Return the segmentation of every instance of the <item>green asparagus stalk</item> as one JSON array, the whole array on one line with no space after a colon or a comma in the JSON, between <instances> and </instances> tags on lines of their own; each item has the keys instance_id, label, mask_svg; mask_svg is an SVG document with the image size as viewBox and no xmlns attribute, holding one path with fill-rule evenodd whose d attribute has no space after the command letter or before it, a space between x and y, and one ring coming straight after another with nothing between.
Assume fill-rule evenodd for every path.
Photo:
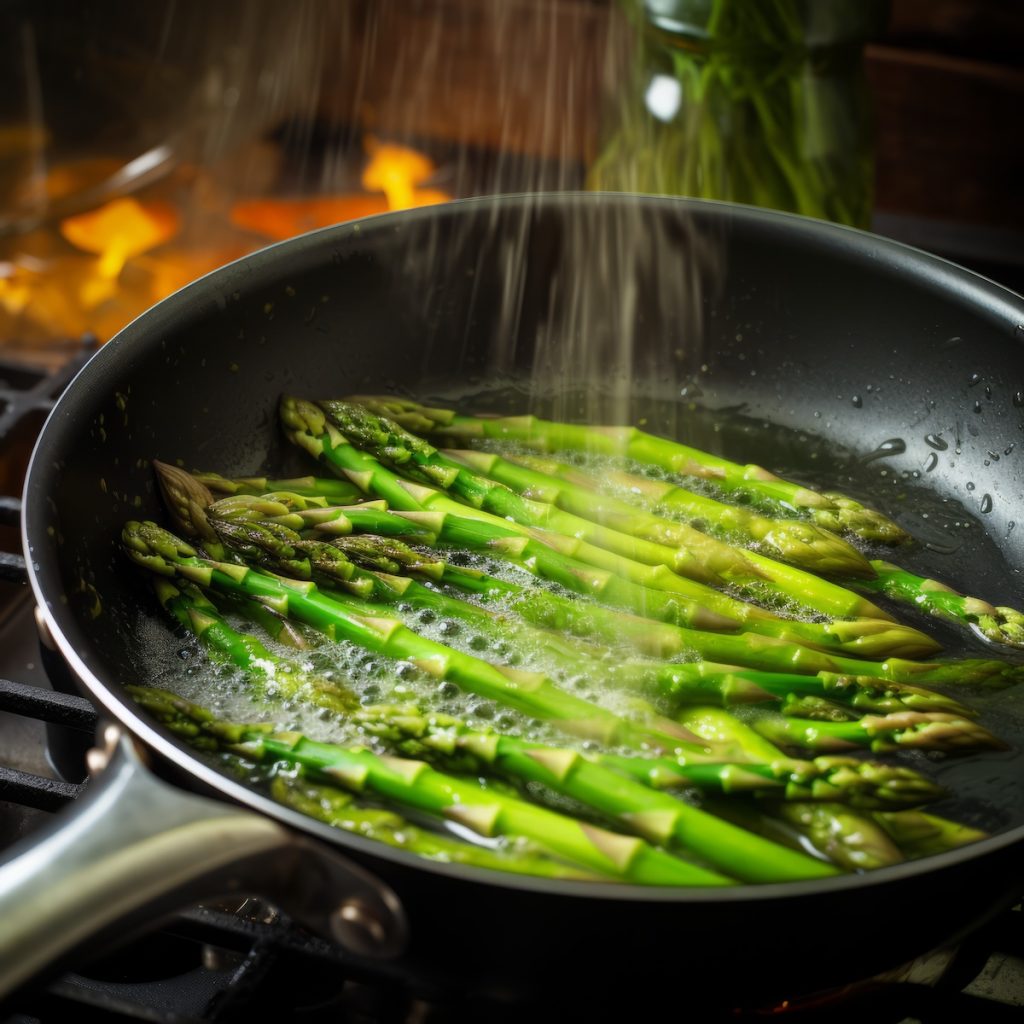
<instances>
[{"instance_id":1,"label":"green asparagus stalk","mask_svg":"<svg viewBox=\"0 0 1024 1024\"><path fill-rule=\"evenodd\" d=\"M829 865L798 854L732 826L669 795L646 786L597 763L576 752L529 742L513 737L473 730L458 720L442 715L397 714L392 708L377 712L382 730L393 737L412 736L416 741L413 749L444 758L456 753L480 771L496 770L520 783L536 783L570 798L598 812L618 827L628 829L655 843L689 851L720 870L749 883L832 876L836 871ZM373 713L366 713L359 720L372 725Z\"/></svg>"},{"instance_id":2,"label":"green asparagus stalk","mask_svg":"<svg viewBox=\"0 0 1024 1024\"><path fill-rule=\"evenodd\" d=\"M433 524L434 532L446 542L491 550L569 588L649 617L706 628L736 628L742 623L749 631L817 649L843 651L872 657L928 655L936 650L934 642L914 629L881 620L867 619L817 624L785 619L681 577L663 565L645 565L605 552L577 539L508 521L485 511L457 503L443 492L403 480L366 454L357 451L314 404L286 397L282 402L282 419L292 440L400 510L443 513L451 518L443 528ZM377 447L397 458L399 434L387 434L390 443ZM504 488L492 488L520 500ZM388 495L398 495L397 506ZM344 403L327 403L332 409Z\"/></svg>"},{"instance_id":3,"label":"green asparagus stalk","mask_svg":"<svg viewBox=\"0 0 1024 1024\"><path fill-rule=\"evenodd\" d=\"M332 505L345 504L359 500L362 491L356 486L340 479L309 476L283 479L273 479L259 476L238 478L228 478L213 472L196 472L191 475L217 497L243 494L261 496L273 492L286 492L313 498L324 498Z\"/></svg>"},{"instance_id":4,"label":"green asparagus stalk","mask_svg":"<svg viewBox=\"0 0 1024 1024\"><path fill-rule=\"evenodd\" d=\"M535 847L524 843L511 844L495 849L463 841L413 825L391 810L359 806L353 795L337 787L314 782L302 774L277 772L270 786L271 795L277 802L334 827L410 851L425 859L539 877L599 881L603 877L585 872L537 851Z\"/></svg>"},{"instance_id":5,"label":"green asparagus stalk","mask_svg":"<svg viewBox=\"0 0 1024 1024\"><path fill-rule=\"evenodd\" d=\"M360 706L356 696L334 681L274 654L254 637L237 631L222 617L214 604L192 585L186 584L179 588L165 578L157 576L153 581L155 592L164 609L187 630L194 634L215 659L232 663L245 671L257 683L259 696L286 699L308 699L320 706L339 713L347 713Z\"/></svg>"},{"instance_id":6,"label":"green asparagus stalk","mask_svg":"<svg viewBox=\"0 0 1024 1024\"><path fill-rule=\"evenodd\" d=\"M689 704L719 705L726 706L788 700L794 696L829 701L848 707L853 713L844 717L856 717L858 712L889 713L899 711L943 712L973 718L974 710L947 695L920 688L873 678L821 672L814 676L783 672L773 673L710 662L663 663L639 661L622 661L606 666L606 679L615 686L635 688L661 698L674 708Z\"/></svg>"},{"instance_id":7,"label":"green asparagus stalk","mask_svg":"<svg viewBox=\"0 0 1024 1024\"><path fill-rule=\"evenodd\" d=\"M886 715L868 715L856 721L836 722L797 719L780 714L767 713L753 720L751 727L774 743L813 750L840 750L863 747L879 752L913 748L954 752L983 748L1006 749L1002 742L977 723L956 715L938 712L905 712Z\"/></svg>"},{"instance_id":8,"label":"green asparagus stalk","mask_svg":"<svg viewBox=\"0 0 1024 1024\"><path fill-rule=\"evenodd\" d=\"M901 543L910 538L902 529L886 517L839 493L823 493L782 479L755 464L745 466L645 432L633 427L592 427L548 421L532 416L484 418L458 415L452 410L429 408L410 401L383 396L356 396L353 400L382 413L409 430L462 441L493 440L514 441L548 452L572 450L629 458L640 463L656 466L670 473L696 477L726 493L744 496L784 518L791 518L793 509L809 513L816 524L833 532L851 531L869 540L886 543Z\"/></svg>"},{"instance_id":9,"label":"green asparagus stalk","mask_svg":"<svg viewBox=\"0 0 1024 1024\"><path fill-rule=\"evenodd\" d=\"M162 499L176 529L186 538L201 546L208 557L221 560L225 559L225 551L213 529L207 521L206 510L214 501L213 493L196 477L179 467L153 460L153 465Z\"/></svg>"},{"instance_id":10,"label":"green asparagus stalk","mask_svg":"<svg viewBox=\"0 0 1024 1024\"><path fill-rule=\"evenodd\" d=\"M529 842L545 852L609 878L637 884L695 886L733 884L727 877L670 855L639 838L608 831L508 795L491 785L439 773L422 761L378 755L365 748L349 748L317 742L295 732L275 732L272 726L218 722L207 710L166 692L139 687L128 688L134 698L169 728L193 740L199 738L219 748L259 762L299 765L313 773L316 780L339 785L357 794L368 794L462 825L485 837L502 836Z\"/></svg>"},{"instance_id":11,"label":"green asparagus stalk","mask_svg":"<svg viewBox=\"0 0 1024 1024\"><path fill-rule=\"evenodd\" d=\"M965 596L937 581L917 576L893 564L875 559L871 564L877 572L876 579L856 581L855 585L898 601L911 604L931 614L950 620L973 630L991 642L1024 649L1024 613L1007 606L995 606L977 598Z\"/></svg>"},{"instance_id":12,"label":"green asparagus stalk","mask_svg":"<svg viewBox=\"0 0 1024 1024\"><path fill-rule=\"evenodd\" d=\"M532 717L548 721L565 732L602 742L697 756L709 756L710 750L693 742L689 733L665 719L657 719L648 726L629 721L594 703L567 693L542 674L492 664L419 635L377 606L354 604L321 593L315 584L269 576L242 565L197 558L194 549L155 524L130 521L125 525L122 536L126 552L137 564L163 576L183 578L208 589L253 599L306 623L333 640L344 639L379 654L412 663L438 680L449 680L468 691L503 704Z\"/></svg>"},{"instance_id":13,"label":"green asparagus stalk","mask_svg":"<svg viewBox=\"0 0 1024 1024\"><path fill-rule=\"evenodd\" d=\"M900 863L904 860L903 854L887 832L870 815L853 811L842 803L782 803L773 809L774 815L797 828L826 857L850 871L875 869Z\"/></svg>"},{"instance_id":14,"label":"green asparagus stalk","mask_svg":"<svg viewBox=\"0 0 1024 1024\"><path fill-rule=\"evenodd\" d=\"M908 767L833 755L816 757L812 760L798 760L786 757L780 752L755 755L745 750L748 761L729 764L683 764L656 757L649 758L612 754L595 754L596 761L657 789L696 788L708 794L753 795L770 800L839 802L863 809L886 809L894 805L918 805L939 798L944 791L924 775ZM743 750L743 745L730 736L728 742Z\"/></svg>"},{"instance_id":15,"label":"green asparagus stalk","mask_svg":"<svg viewBox=\"0 0 1024 1024\"><path fill-rule=\"evenodd\" d=\"M907 858L916 859L941 853L987 838L987 833L920 810L907 810L895 812L875 812L874 819L890 836Z\"/></svg>"}]
</instances>

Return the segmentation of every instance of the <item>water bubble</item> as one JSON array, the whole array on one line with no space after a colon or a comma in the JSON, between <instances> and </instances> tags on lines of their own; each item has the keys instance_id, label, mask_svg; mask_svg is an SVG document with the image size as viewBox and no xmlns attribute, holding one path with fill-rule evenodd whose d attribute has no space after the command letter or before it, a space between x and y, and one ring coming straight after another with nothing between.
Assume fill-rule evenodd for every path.
<instances>
[{"instance_id":1,"label":"water bubble","mask_svg":"<svg viewBox=\"0 0 1024 1024\"><path fill-rule=\"evenodd\" d=\"M943 439L939 434L932 433L925 436L924 441L931 447L938 451L944 451L948 449L948 442Z\"/></svg>"},{"instance_id":2,"label":"water bubble","mask_svg":"<svg viewBox=\"0 0 1024 1024\"><path fill-rule=\"evenodd\" d=\"M976 485L972 482L967 482L966 487L967 491L971 491L975 490Z\"/></svg>"},{"instance_id":3,"label":"water bubble","mask_svg":"<svg viewBox=\"0 0 1024 1024\"><path fill-rule=\"evenodd\" d=\"M980 512L984 514L991 513L993 506L993 500L990 494L987 493L983 495L980 505Z\"/></svg>"},{"instance_id":4,"label":"water bubble","mask_svg":"<svg viewBox=\"0 0 1024 1024\"><path fill-rule=\"evenodd\" d=\"M972 387L978 384L981 380L981 375L977 373L972 373L969 378L968 382L968 386Z\"/></svg>"},{"instance_id":5,"label":"water bubble","mask_svg":"<svg viewBox=\"0 0 1024 1024\"><path fill-rule=\"evenodd\" d=\"M1017 407L1024 407L1024 391L1019 390L1014 394L1013 401L1013 405Z\"/></svg>"},{"instance_id":6,"label":"water bubble","mask_svg":"<svg viewBox=\"0 0 1024 1024\"><path fill-rule=\"evenodd\" d=\"M1015 447L1015 442L1010 444L1004 449L1003 456L1009 456L1013 451Z\"/></svg>"},{"instance_id":7,"label":"water bubble","mask_svg":"<svg viewBox=\"0 0 1024 1024\"><path fill-rule=\"evenodd\" d=\"M860 395L854 395L851 399L851 403L854 407L860 409L863 405L863 401Z\"/></svg>"}]
</instances>

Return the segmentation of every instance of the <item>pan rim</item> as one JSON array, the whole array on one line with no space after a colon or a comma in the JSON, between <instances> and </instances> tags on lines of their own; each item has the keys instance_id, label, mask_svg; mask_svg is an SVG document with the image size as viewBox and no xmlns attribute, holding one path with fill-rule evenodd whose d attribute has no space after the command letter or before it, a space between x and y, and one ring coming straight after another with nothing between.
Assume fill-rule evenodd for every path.
<instances>
[{"instance_id":1,"label":"pan rim","mask_svg":"<svg viewBox=\"0 0 1024 1024\"><path fill-rule=\"evenodd\" d=\"M510 890L621 902L709 902L754 903L896 884L909 877L937 874L1024 841L1023 825L953 851L860 874L846 874L826 879L777 883L743 883L733 887L647 887L611 882L566 881L533 877L432 861L317 822L218 772L120 693L121 683L103 681L82 658L60 624L59 603L48 597L43 577L46 568L35 551L46 551L48 540L34 508L46 500L45 479L51 470L47 456L62 438L62 422L79 395L140 332L158 334L160 322L185 302L197 312L221 301L240 272L247 279L280 257L331 246L331 240L441 215L458 216L458 209L467 206L617 202L669 205L681 209L721 209L723 217L764 225L788 221L793 233L827 241L831 238L856 251L872 250L871 258L895 264L926 279L945 278L957 285L957 292L992 315L1024 323L1024 298L981 275L925 251L857 229L793 214L713 200L598 192L556 192L476 197L413 210L389 212L317 230L265 247L202 276L160 302L129 323L84 366L57 401L36 440L26 473L21 528L31 591L55 643L79 684L114 718L146 746L220 796L345 850L353 849L362 856L382 859L398 866Z\"/></svg>"}]
</instances>

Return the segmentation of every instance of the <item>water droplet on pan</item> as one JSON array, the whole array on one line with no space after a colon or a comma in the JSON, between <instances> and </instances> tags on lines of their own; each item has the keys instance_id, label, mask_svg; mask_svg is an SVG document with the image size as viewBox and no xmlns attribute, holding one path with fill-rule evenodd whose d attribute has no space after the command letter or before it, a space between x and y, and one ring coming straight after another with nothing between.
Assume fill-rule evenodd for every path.
<instances>
[{"instance_id":1,"label":"water droplet on pan","mask_svg":"<svg viewBox=\"0 0 1024 1024\"><path fill-rule=\"evenodd\" d=\"M904 440L900 438L890 438L880 443L874 451L863 457L862 461L866 463L874 460L880 458L903 454L906 450L906 444Z\"/></svg>"}]
</instances>

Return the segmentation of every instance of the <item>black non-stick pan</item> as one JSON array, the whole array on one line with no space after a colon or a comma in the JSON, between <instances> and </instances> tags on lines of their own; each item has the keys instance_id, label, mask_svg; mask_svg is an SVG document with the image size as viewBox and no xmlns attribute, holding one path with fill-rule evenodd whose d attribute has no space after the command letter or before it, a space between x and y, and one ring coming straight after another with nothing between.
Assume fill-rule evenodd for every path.
<instances>
[{"instance_id":1,"label":"black non-stick pan","mask_svg":"<svg viewBox=\"0 0 1024 1024\"><path fill-rule=\"evenodd\" d=\"M154 612L146 587L117 549L124 519L161 516L150 459L239 473L309 471L276 429L275 406L282 391L313 397L398 390L474 408L636 421L727 454L867 497L924 539L901 559L997 603L1024 605L1024 396L1024 300L943 260L852 230L763 211L677 199L565 194L474 200L338 226L269 248L200 280L149 311L98 353L62 398L39 439L26 484L24 530L31 582L53 643L116 727L106 740L112 755L77 819L0 875L5 932L37 968L97 929L116 932L179 901L233 888L261 889L359 951L457 977L466 991L544 991L650 998L687 975L703 993L784 995L850 980L893 966L978 924L1024 891L1021 702L1011 693L979 696L988 723L1012 745L1009 752L927 765L959 793L950 808L994 836L960 851L855 877L710 891L662 890L526 879L430 863L309 821L216 771L136 709L123 686L156 679L162 669L144 643ZM962 653L979 649L950 632L940 634ZM29 973L12 966L8 985Z\"/></svg>"}]
</instances>

